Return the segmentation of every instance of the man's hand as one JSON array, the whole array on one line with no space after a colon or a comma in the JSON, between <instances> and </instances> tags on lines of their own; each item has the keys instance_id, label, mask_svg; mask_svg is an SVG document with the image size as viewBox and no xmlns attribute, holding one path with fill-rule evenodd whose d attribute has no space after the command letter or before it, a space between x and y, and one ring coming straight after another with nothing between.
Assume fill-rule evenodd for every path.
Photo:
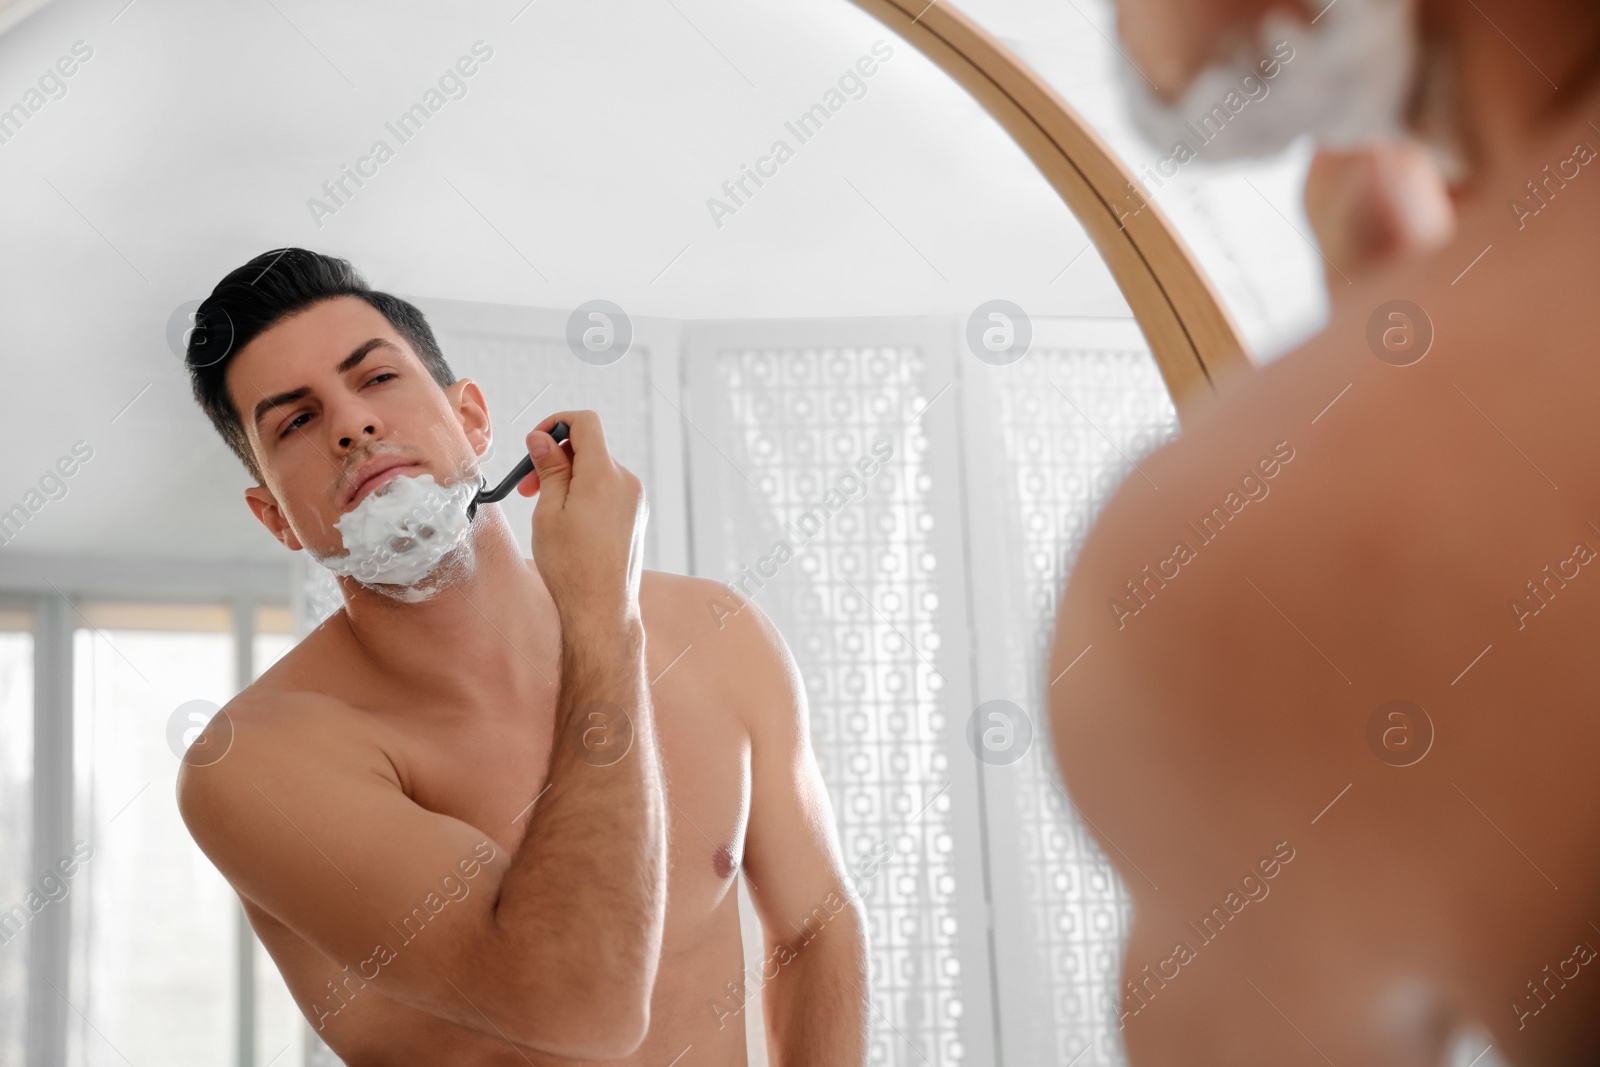
<instances>
[{"instance_id":1,"label":"man's hand","mask_svg":"<svg viewBox=\"0 0 1600 1067\"><path fill-rule=\"evenodd\" d=\"M1444 246L1454 235L1457 216L1444 177L1422 144L1411 141L1375 142L1343 151L1322 147L1312 159L1304 192L1305 210L1330 269L1326 272L1329 291L1337 294L1364 273Z\"/></svg>"},{"instance_id":2,"label":"man's hand","mask_svg":"<svg viewBox=\"0 0 1600 1067\"><path fill-rule=\"evenodd\" d=\"M523 496L541 494L533 515L533 555L566 629L575 626L584 631L591 624L606 630L639 623L638 593L648 509L639 479L611 458L599 418L592 410L553 413L527 435L527 446L536 468L517 488ZM571 459L546 431L560 419L568 422Z\"/></svg>"}]
</instances>

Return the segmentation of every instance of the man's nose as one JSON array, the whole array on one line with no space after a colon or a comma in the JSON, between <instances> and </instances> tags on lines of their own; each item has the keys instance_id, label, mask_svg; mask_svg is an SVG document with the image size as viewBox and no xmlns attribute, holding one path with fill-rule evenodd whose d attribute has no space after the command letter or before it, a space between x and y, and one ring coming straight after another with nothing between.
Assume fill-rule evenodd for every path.
<instances>
[{"instance_id":1,"label":"man's nose","mask_svg":"<svg viewBox=\"0 0 1600 1067\"><path fill-rule=\"evenodd\" d=\"M364 404L348 403L331 413L328 422L335 435L338 448L346 452L381 438L384 427L376 413Z\"/></svg>"}]
</instances>

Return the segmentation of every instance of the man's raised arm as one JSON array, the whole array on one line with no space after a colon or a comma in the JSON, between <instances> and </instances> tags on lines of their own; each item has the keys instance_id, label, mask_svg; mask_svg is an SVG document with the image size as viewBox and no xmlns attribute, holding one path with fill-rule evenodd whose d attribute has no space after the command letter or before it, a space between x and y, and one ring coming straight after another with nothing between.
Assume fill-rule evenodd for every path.
<instances>
[{"instance_id":1,"label":"man's raised arm","mask_svg":"<svg viewBox=\"0 0 1600 1067\"><path fill-rule=\"evenodd\" d=\"M776 1067L805 1067L812 1064L858 1067L866 1062L869 985L865 920L841 858L832 807L810 743L807 707L802 680L781 635L755 604L747 600L717 639L727 642L726 661L738 665L732 680L751 734L752 800L743 866L765 936L766 952L761 964L761 988L767 1028L769 1062ZM713 1006L719 1027L737 1022Z\"/></svg>"},{"instance_id":2,"label":"man's raised arm","mask_svg":"<svg viewBox=\"0 0 1600 1067\"><path fill-rule=\"evenodd\" d=\"M561 683L546 793L537 801L527 835L503 883L494 921L515 943L541 946L562 960L598 962L553 978L589 1004L626 1004L623 1016L609 1018L612 1057L630 1053L645 1037L663 930L666 899L666 807L645 664L645 637L638 602L646 508L638 479L611 460L597 416L586 411L568 414L573 457L570 463L548 435L536 430L527 437L540 498L534 514L535 555L560 616L562 635Z\"/></svg>"},{"instance_id":3,"label":"man's raised arm","mask_svg":"<svg viewBox=\"0 0 1600 1067\"><path fill-rule=\"evenodd\" d=\"M574 1059L613 1059L629 1054L646 1034L664 920L667 866L665 804L644 665L644 638L637 601L645 507L638 479L612 461L593 412L564 413L574 453L571 463L542 429L529 434L530 451L542 451L523 489L544 488L534 516L535 550L562 621L562 676L546 790L536 803L522 845L508 858L480 831L461 820L427 810L405 795L398 773L358 713L324 694L242 695L228 708L235 735L225 758L208 766L186 761L177 780L180 810L196 841L235 888L345 969L343 983L306 1010L323 1034L369 982L384 995L467 1028L540 1052Z\"/></svg>"}]
</instances>

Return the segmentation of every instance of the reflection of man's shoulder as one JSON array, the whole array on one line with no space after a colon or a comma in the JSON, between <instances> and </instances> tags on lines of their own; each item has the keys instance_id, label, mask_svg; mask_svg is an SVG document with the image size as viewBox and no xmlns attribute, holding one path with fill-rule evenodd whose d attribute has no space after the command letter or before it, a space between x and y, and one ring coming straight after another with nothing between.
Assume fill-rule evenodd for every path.
<instances>
[{"instance_id":1,"label":"reflection of man's shoulder","mask_svg":"<svg viewBox=\"0 0 1600 1067\"><path fill-rule=\"evenodd\" d=\"M718 605L731 612L726 586L712 579L661 571L646 570L642 573L639 600L647 636L649 660L657 671L681 653L687 652L671 669L689 668L688 674L697 674L726 669L730 643L718 629Z\"/></svg>"},{"instance_id":2,"label":"reflection of man's shoulder","mask_svg":"<svg viewBox=\"0 0 1600 1067\"><path fill-rule=\"evenodd\" d=\"M643 570L641 577L639 597L648 637L657 632L688 637L715 620L706 607L710 600L727 600L727 590L723 584L711 579L663 571Z\"/></svg>"},{"instance_id":3,"label":"reflection of man's shoulder","mask_svg":"<svg viewBox=\"0 0 1600 1067\"><path fill-rule=\"evenodd\" d=\"M365 653L345 640L345 624L342 607L290 648L224 707L235 717L246 721L265 743L275 743L285 730L291 734L309 729L345 732L352 728L359 732L365 729L358 708L339 695L341 676L353 667L352 656L365 660Z\"/></svg>"},{"instance_id":4,"label":"reflection of man's shoulder","mask_svg":"<svg viewBox=\"0 0 1600 1067\"><path fill-rule=\"evenodd\" d=\"M329 626L342 625L342 608L288 649L250 684L243 689L238 696L253 705L278 703L294 694L304 694L315 701L335 701L327 690L332 688L324 676L329 662L349 662L342 657L361 654L359 650L335 648L335 636L329 632Z\"/></svg>"},{"instance_id":5,"label":"reflection of man's shoulder","mask_svg":"<svg viewBox=\"0 0 1600 1067\"><path fill-rule=\"evenodd\" d=\"M269 680L264 676L239 693L224 708L237 725L246 726L264 742L276 740L286 731L291 734L308 729L326 730L338 723L349 723L358 711L348 703L327 691L312 678Z\"/></svg>"},{"instance_id":6,"label":"reflection of man's shoulder","mask_svg":"<svg viewBox=\"0 0 1600 1067\"><path fill-rule=\"evenodd\" d=\"M716 579L646 570L641 577L640 604L646 627L647 651L652 679L667 671L695 679L699 686L734 697L782 680L787 654L781 634L755 601Z\"/></svg>"}]
</instances>

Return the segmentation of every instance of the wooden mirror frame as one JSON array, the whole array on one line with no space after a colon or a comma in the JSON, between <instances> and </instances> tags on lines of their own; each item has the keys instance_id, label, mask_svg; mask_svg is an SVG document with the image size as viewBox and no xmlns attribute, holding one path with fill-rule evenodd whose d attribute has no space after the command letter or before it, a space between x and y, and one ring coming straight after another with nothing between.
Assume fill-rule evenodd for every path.
<instances>
[{"instance_id":1,"label":"wooden mirror frame","mask_svg":"<svg viewBox=\"0 0 1600 1067\"><path fill-rule=\"evenodd\" d=\"M1165 215L1144 195L1125 166L1079 115L1034 71L964 14L936 0L853 0L858 5L932 60L979 102L1025 152L1072 211L1106 263L1143 332L1182 422L1216 405L1222 379L1254 367L1239 330L1197 261Z\"/></svg>"}]
</instances>

